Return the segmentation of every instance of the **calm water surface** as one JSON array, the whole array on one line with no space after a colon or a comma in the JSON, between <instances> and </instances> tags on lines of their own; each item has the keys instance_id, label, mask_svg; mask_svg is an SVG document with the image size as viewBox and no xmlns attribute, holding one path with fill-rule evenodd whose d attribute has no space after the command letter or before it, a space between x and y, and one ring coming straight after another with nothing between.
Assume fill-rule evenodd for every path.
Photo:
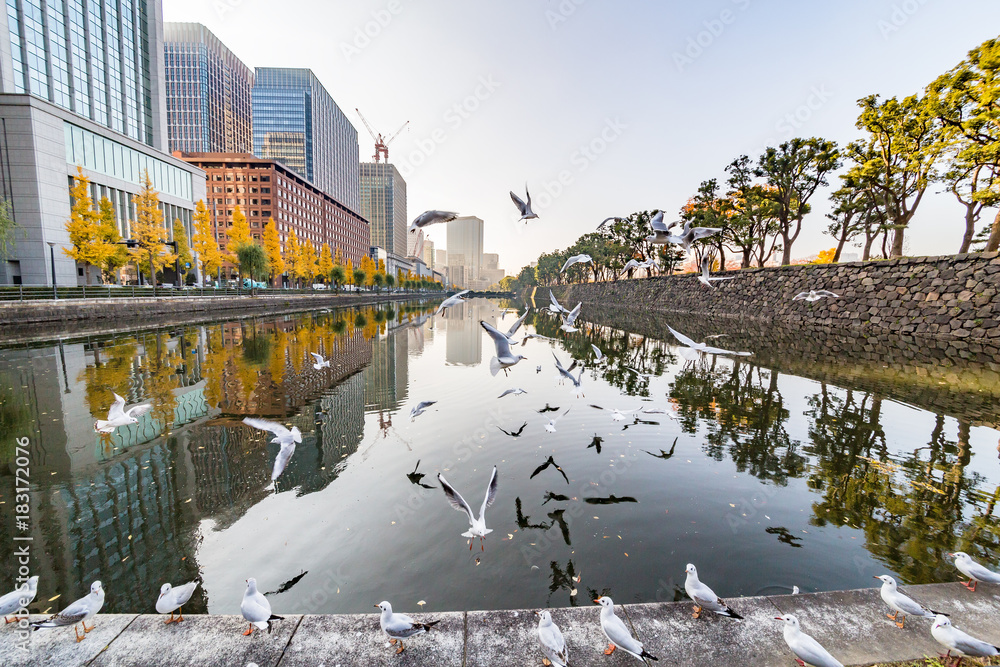
<instances>
[{"instance_id":1,"label":"calm water surface","mask_svg":"<svg viewBox=\"0 0 1000 667\"><path fill-rule=\"evenodd\" d=\"M880 364L843 358L855 379L832 383L805 363L792 375L780 355L686 360L672 341L592 321L568 336L549 315L530 316L526 328L561 340L533 340L521 349L529 359L495 378L487 370L493 347L477 320L511 326L516 315L502 316L501 303L475 299L435 319L431 303L233 321L0 350L0 583L8 591L15 569L13 550L13 437L30 437L33 557L41 588L33 611L58 608L101 578L109 612L152 612L161 582L202 581L188 612L237 613L247 577L255 576L277 613L367 612L382 598L405 610L439 610L584 605L601 593L623 601L679 600L688 561L723 596L872 586L872 576L889 572L910 584L956 579L944 552L961 548L995 567L1000 553L995 505L1000 495L996 383L971 387L977 408L952 398L968 375L959 363L944 384L918 369L886 375ZM439 471L478 509L492 465L499 467L499 494L486 519L493 531L482 551L461 537L468 523L448 506L435 478ZM305 436L282 475L270 485L277 446L240 422L251 414L299 426ZM112 392L154 404L140 422L103 440L92 430L112 401ZM568 364L572 354L586 362L582 398L557 380L552 353ZM681 419L651 413L618 421L592 405L626 410L674 407ZM333 361L331 370L313 371L309 351L321 351ZM409 410L424 399L438 403L413 421ZM543 425L568 409L552 434ZM708 330L711 323L688 321L689 330ZM513 386L529 393L496 399ZM595 363L591 342L608 357ZM638 378L627 366L655 376ZM551 456L557 465L537 471Z\"/></svg>"}]
</instances>

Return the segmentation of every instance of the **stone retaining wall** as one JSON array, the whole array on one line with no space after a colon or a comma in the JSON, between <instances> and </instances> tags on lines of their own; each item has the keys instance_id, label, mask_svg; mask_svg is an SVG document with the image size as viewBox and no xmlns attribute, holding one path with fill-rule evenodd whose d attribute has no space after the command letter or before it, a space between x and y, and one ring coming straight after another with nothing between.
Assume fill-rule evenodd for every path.
<instances>
[{"instance_id":1,"label":"stone retaining wall","mask_svg":"<svg viewBox=\"0 0 1000 667\"><path fill-rule=\"evenodd\" d=\"M553 291L568 308L577 301L677 313L781 322L794 326L853 330L859 333L894 333L955 340L1000 340L1000 253L973 253L938 257L919 257L885 261L816 265L802 265L734 271L716 275L733 276L732 280L714 282L714 289L702 285L693 274L553 287ZM842 297L812 302L791 300L798 293L812 289L829 289ZM547 302L548 288L539 287L534 297L539 306Z\"/></svg>"}]
</instances>

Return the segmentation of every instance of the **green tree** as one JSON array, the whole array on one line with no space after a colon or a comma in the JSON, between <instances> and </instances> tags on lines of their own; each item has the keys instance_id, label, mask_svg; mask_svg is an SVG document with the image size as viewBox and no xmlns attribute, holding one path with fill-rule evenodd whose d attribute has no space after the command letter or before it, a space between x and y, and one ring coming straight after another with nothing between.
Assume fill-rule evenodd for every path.
<instances>
[{"instance_id":1,"label":"green tree","mask_svg":"<svg viewBox=\"0 0 1000 667\"><path fill-rule=\"evenodd\" d=\"M884 213L878 204L878 200L874 193L863 187L849 174L840 176L844 185L832 193L830 199L833 209L827 216L830 221L825 233L835 238L837 242L832 262L839 262L845 245L861 235L865 236L863 259L868 261L872 244L876 237L885 230L885 220Z\"/></svg>"},{"instance_id":2,"label":"green tree","mask_svg":"<svg viewBox=\"0 0 1000 667\"><path fill-rule=\"evenodd\" d=\"M819 187L827 185L826 176L840 166L839 152L836 142L815 138L794 138L781 144L777 148L768 147L758 161L757 174L764 179L769 188L765 191L767 198L776 204L778 234L782 237L782 265L791 263L791 249L801 230L804 217L810 210L809 200Z\"/></svg>"},{"instance_id":3,"label":"green tree","mask_svg":"<svg viewBox=\"0 0 1000 667\"><path fill-rule=\"evenodd\" d=\"M377 293L384 286L386 277L384 273L380 272L376 272L372 278L373 284Z\"/></svg>"},{"instance_id":4,"label":"green tree","mask_svg":"<svg viewBox=\"0 0 1000 667\"><path fill-rule=\"evenodd\" d=\"M742 155L727 166L726 170L729 175L727 196L733 213L728 218L723 240L730 249L742 255L741 268L749 268L754 262L762 268L778 246L778 206L768 194L768 187L756 182L756 169L748 155Z\"/></svg>"},{"instance_id":5,"label":"green tree","mask_svg":"<svg viewBox=\"0 0 1000 667\"><path fill-rule=\"evenodd\" d=\"M235 248L238 270L238 279L241 283L243 275L249 277L251 281L265 281L268 276L268 262L266 253L260 245L252 242L245 242ZM252 287L252 294L256 294L256 287Z\"/></svg>"},{"instance_id":6,"label":"green tree","mask_svg":"<svg viewBox=\"0 0 1000 667\"><path fill-rule=\"evenodd\" d=\"M390 274L385 274L385 281L387 288L391 289L395 287L396 282L395 277Z\"/></svg>"},{"instance_id":7,"label":"green tree","mask_svg":"<svg viewBox=\"0 0 1000 667\"><path fill-rule=\"evenodd\" d=\"M901 257L903 252L904 233L935 174L935 166L943 148L941 127L925 99L912 96L899 100L894 97L881 102L876 94L857 101L862 111L856 123L858 128L867 131L868 137L864 141L852 143L847 152L856 164L850 173L860 182L865 183L881 197L886 214L888 228L893 231L891 257Z\"/></svg>"},{"instance_id":8,"label":"green tree","mask_svg":"<svg viewBox=\"0 0 1000 667\"><path fill-rule=\"evenodd\" d=\"M353 284L359 288L364 285L366 277L365 273L361 268L356 268L352 270L352 276Z\"/></svg>"},{"instance_id":9,"label":"green tree","mask_svg":"<svg viewBox=\"0 0 1000 667\"><path fill-rule=\"evenodd\" d=\"M0 260L10 257L15 246L16 232L18 228L13 216L11 203L4 199L0 199Z\"/></svg>"},{"instance_id":10,"label":"green tree","mask_svg":"<svg viewBox=\"0 0 1000 667\"><path fill-rule=\"evenodd\" d=\"M982 166L992 176L1000 169L1000 75L1000 38L992 38L970 51L966 59L934 81L928 88L927 100L930 112L944 125L946 138L950 138L955 144L957 162L970 170ZM986 251L1000 250L1000 211L993 221ZM988 198L995 198L1000 185L994 179L988 188L977 190L973 197L984 201Z\"/></svg>"},{"instance_id":11,"label":"green tree","mask_svg":"<svg viewBox=\"0 0 1000 667\"><path fill-rule=\"evenodd\" d=\"M175 219L173 225L173 239L176 243L176 259L179 271L178 282L179 286L186 285L186 279L189 269L193 262L193 257L190 250L188 242L187 233L183 223L180 219Z\"/></svg>"},{"instance_id":12,"label":"green tree","mask_svg":"<svg viewBox=\"0 0 1000 667\"><path fill-rule=\"evenodd\" d=\"M345 267L338 264L333 266L330 272L330 278L335 288L339 291L340 287L344 284L347 278Z\"/></svg>"}]
</instances>

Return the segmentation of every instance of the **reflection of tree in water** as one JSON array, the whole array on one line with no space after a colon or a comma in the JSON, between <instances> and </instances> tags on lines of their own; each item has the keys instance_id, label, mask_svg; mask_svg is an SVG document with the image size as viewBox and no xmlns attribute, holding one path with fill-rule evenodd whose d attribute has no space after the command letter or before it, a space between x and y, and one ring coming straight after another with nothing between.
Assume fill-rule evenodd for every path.
<instances>
[{"instance_id":1,"label":"reflection of tree in water","mask_svg":"<svg viewBox=\"0 0 1000 667\"><path fill-rule=\"evenodd\" d=\"M797 450L798 444L791 441L786 428L789 413L778 387L778 374L740 359L730 360L721 365L717 356L711 356L704 360L688 364L676 375L668 396L677 403L682 429L690 433L697 433L699 419L707 423L708 430L706 452L720 462L727 453L740 471L784 485L789 477L802 476L807 461Z\"/></svg>"},{"instance_id":2,"label":"reflection of tree in water","mask_svg":"<svg viewBox=\"0 0 1000 667\"><path fill-rule=\"evenodd\" d=\"M565 351L575 359L581 359L588 366L594 363L595 354L590 345L596 345L606 357L598 370L602 379L630 395L649 396L649 381L639 377L627 368L633 368L643 373L662 375L668 366L676 362L676 358L663 342L646 336L639 336L608 327L579 322L580 331L572 333L562 333L559 328L562 322L560 317L533 311L526 320L526 324L533 324L537 333L559 339Z\"/></svg>"},{"instance_id":3,"label":"reflection of tree in water","mask_svg":"<svg viewBox=\"0 0 1000 667\"><path fill-rule=\"evenodd\" d=\"M25 435L32 418L31 411L22 394L14 388L22 385L20 380L15 381L14 376L6 373L0 375L0 464L7 465L15 459L16 448L15 443L15 437Z\"/></svg>"},{"instance_id":4,"label":"reflection of tree in water","mask_svg":"<svg viewBox=\"0 0 1000 667\"><path fill-rule=\"evenodd\" d=\"M570 602L571 606L579 606L578 595L572 595L577 589L579 575L576 570L573 561L569 560L564 568L560 567L557 561L550 561L550 578L548 602L555 593L560 590L564 590L570 594Z\"/></svg>"},{"instance_id":5,"label":"reflection of tree in water","mask_svg":"<svg viewBox=\"0 0 1000 667\"><path fill-rule=\"evenodd\" d=\"M1000 551L997 542L1000 525L994 515L996 493L991 497L976 490L983 478L964 472L971 458L969 441L970 429L968 422L958 423L958 439L952 442L945 437L945 417L938 415L928 443L893 461L888 456L881 422L882 399L869 393L860 394L850 390L834 390L822 384L820 392L810 398L810 452L817 457L808 479L810 486L822 494L822 500L813 506L813 525L847 525L864 530L867 550L899 575L904 582L915 583L953 580L956 571L943 554L962 548L990 563ZM969 510L975 515L971 520L964 517Z\"/></svg>"}]
</instances>

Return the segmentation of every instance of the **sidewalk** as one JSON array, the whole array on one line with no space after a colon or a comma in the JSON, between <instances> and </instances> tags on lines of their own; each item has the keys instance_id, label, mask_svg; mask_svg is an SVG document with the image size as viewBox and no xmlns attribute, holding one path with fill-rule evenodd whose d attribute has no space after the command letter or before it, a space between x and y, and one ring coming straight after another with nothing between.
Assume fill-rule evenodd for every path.
<instances>
[{"instance_id":1,"label":"sidewalk","mask_svg":"<svg viewBox=\"0 0 1000 667\"><path fill-rule=\"evenodd\" d=\"M72 628L32 632L30 654L15 648L16 626L0 627L0 666L135 667L194 665L201 667L245 667L252 662L261 667L370 667L374 665L425 667L513 667L542 665L535 629L538 621L531 610L412 614L419 619L441 619L433 632L407 641L405 653L396 655L379 629L378 615L285 616L272 633L244 637L245 623L239 616L192 615L179 624L165 625L159 615L103 615L96 618L96 627L81 644L74 641ZM875 588L788 596L749 597L729 600L746 619L741 622L707 613L699 620L691 618L691 603L663 603L617 606L617 613L633 626L649 652L660 658L659 665L793 667L795 660L782 639L781 624L772 617L786 613L797 613L803 628L846 665L864 665L893 660L917 659L943 652L930 634L930 619L909 619L901 630L884 615L888 611ZM906 593L925 605L950 614L954 625L984 640L1000 644L1000 586L980 584L975 594L956 583L904 587ZM581 607L552 610L553 619L563 630L573 667L615 667L640 664L620 650L608 657L602 653L607 644L599 625L599 607L581 598Z\"/></svg>"}]
</instances>

